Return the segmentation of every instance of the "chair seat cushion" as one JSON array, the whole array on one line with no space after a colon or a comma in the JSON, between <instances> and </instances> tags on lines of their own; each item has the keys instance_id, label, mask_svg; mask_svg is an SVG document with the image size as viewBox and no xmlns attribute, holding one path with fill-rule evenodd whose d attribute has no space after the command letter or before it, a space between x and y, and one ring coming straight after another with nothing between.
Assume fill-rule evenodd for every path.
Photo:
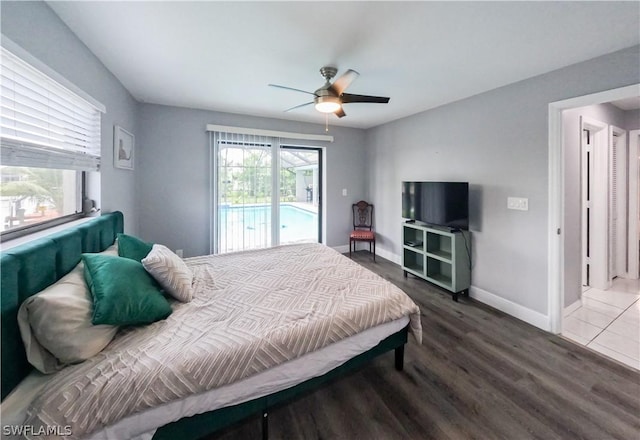
<instances>
[{"instance_id":1,"label":"chair seat cushion","mask_svg":"<svg viewBox=\"0 0 640 440\"><path fill-rule=\"evenodd\" d=\"M350 237L351 239L360 240L375 240L375 235L373 231L359 230L355 230L351 232Z\"/></svg>"}]
</instances>

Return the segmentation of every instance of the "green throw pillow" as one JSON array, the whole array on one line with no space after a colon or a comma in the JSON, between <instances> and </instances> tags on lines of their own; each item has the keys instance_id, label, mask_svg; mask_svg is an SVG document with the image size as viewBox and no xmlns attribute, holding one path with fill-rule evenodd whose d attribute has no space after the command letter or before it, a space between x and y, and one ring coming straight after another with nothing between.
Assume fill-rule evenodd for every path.
<instances>
[{"instance_id":1,"label":"green throw pillow","mask_svg":"<svg viewBox=\"0 0 640 440\"><path fill-rule=\"evenodd\" d=\"M117 234L118 254L121 257L128 258L139 262L147 256L153 247L153 243L147 243L134 236L119 233Z\"/></svg>"},{"instance_id":2,"label":"green throw pillow","mask_svg":"<svg viewBox=\"0 0 640 440\"><path fill-rule=\"evenodd\" d=\"M154 281L145 270L141 263L125 258L96 254L83 254L85 280L93 298L93 308L92 323L96 325L105 324L118 326L148 324L168 317L172 311L170 305L158 289Z\"/></svg>"}]
</instances>

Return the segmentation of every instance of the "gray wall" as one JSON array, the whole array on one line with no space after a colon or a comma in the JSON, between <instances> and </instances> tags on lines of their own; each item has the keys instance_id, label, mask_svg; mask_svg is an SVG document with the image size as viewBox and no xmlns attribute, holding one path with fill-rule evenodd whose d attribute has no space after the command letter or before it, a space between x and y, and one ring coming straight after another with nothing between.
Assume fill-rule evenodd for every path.
<instances>
[{"instance_id":1,"label":"gray wall","mask_svg":"<svg viewBox=\"0 0 640 440\"><path fill-rule=\"evenodd\" d=\"M209 111L148 104L141 104L136 176L139 207L140 234L144 239L165 244L173 249L184 249L184 256L209 254L209 214L211 207L209 199L209 136L205 130L207 124L212 124L318 134L324 134L324 126L312 124ZM336 140L332 143L316 142L317 146L326 146L326 174L324 207L328 212L326 228L327 246L339 246L348 243L351 220L351 204L364 197L366 192L364 134L363 130L330 126L329 133ZM342 188L348 189L348 197L342 197Z\"/></svg>"},{"instance_id":2,"label":"gray wall","mask_svg":"<svg viewBox=\"0 0 640 440\"><path fill-rule=\"evenodd\" d=\"M584 116L595 119L601 122L629 130L638 128L640 124L636 119L635 128L628 114L637 114L637 111L625 111L608 103L566 110L563 113L563 132L565 157L564 162L564 195L565 199L564 236L565 253L564 306L568 306L579 300L581 296L581 208L581 167L580 144L581 135L580 122L580 117Z\"/></svg>"},{"instance_id":3,"label":"gray wall","mask_svg":"<svg viewBox=\"0 0 640 440\"><path fill-rule=\"evenodd\" d=\"M368 130L367 135L369 198L376 204L379 247L398 257L400 253L401 192L400 183L404 180L454 180L470 182L470 226L473 236L473 286L541 314L547 315L548 163L548 103L637 83L640 78L640 52L637 46L507 86ZM529 201L529 211L507 210L507 196L527 197Z\"/></svg>"},{"instance_id":4,"label":"gray wall","mask_svg":"<svg viewBox=\"0 0 640 440\"><path fill-rule=\"evenodd\" d=\"M640 109L637 110L625 111L625 119L626 117L624 128L628 130L640 129Z\"/></svg>"},{"instance_id":5,"label":"gray wall","mask_svg":"<svg viewBox=\"0 0 640 440\"><path fill-rule=\"evenodd\" d=\"M538 312L547 314L547 191L548 143L547 118L549 102L637 83L640 78L639 46L572 66L365 131L332 127L336 142L327 146L328 175L325 208L328 213L327 244L333 246L346 245L350 222L350 204L364 196L376 203L376 226L381 251L397 258L400 252L400 181L405 180L462 180L471 182L470 200L474 263L473 286ZM184 250L187 256L207 253L209 240L208 221L208 142L205 125L210 123L303 132L322 132L323 126L231 114L138 104L116 79L43 2L2 2L1 32L106 106L107 111L102 120L101 208L105 211L119 209L125 213L127 231ZM119 124L136 135L136 171L113 169L113 124ZM530 210L526 212L506 210L507 196L528 197ZM341 197L342 188L349 189L349 196Z\"/></svg>"},{"instance_id":6,"label":"gray wall","mask_svg":"<svg viewBox=\"0 0 640 440\"><path fill-rule=\"evenodd\" d=\"M3 34L79 88L106 106L106 112L102 117L101 135L102 139L102 150L101 183L96 191L97 179L92 179L91 198L100 198L99 207L106 212L120 209L125 215L125 227L127 232L136 234L137 214L135 187L135 172L113 168L113 141L114 123L135 134L140 130L137 123L137 103L116 78L80 40L70 30L44 2L11 2L3 1L1 5L1 29Z\"/></svg>"}]
</instances>

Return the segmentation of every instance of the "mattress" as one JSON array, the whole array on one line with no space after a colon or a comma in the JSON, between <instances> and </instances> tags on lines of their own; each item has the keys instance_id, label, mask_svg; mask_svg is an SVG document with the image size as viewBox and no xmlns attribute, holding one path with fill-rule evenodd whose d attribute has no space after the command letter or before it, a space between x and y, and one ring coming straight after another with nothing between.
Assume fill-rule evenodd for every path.
<instances>
[{"instance_id":1,"label":"mattress","mask_svg":"<svg viewBox=\"0 0 640 440\"><path fill-rule=\"evenodd\" d=\"M245 402L292 387L314 377L320 376L338 367L350 359L369 350L387 337L410 324L407 316L369 329L323 348L231 384L178 400L125 417L116 423L92 434L88 438L92 440L125 439L146 440L151 439L156 429L170 422L205 412ZM25 419L27 407L52 377L33 371L0 405L3 427L9 425L21 425Z\"/></svg>"},{"instance_id":2,"label":"mattress","mask_svg":"<svg viewBox=\"0 0 640 440\"><path fill-rule=\"evenodd\" d=\"M55 374L29 406L25 423L38 431L51 426L71 426L69 439L85 438L131 415L234 383L323 348L374 327L407 316L410 320L408 329L419 343L421 338L420 311L413 301L398 287L335 251L320 244L298 244L230 254L196 257L185 261L193 273L194 298L190 303L172 303L173 312L168 318L149 325L122 329L111 343L101 352L83 363L70 366ZM54 434L47 438L62 438Z\"/></svg>"}]
</instances>

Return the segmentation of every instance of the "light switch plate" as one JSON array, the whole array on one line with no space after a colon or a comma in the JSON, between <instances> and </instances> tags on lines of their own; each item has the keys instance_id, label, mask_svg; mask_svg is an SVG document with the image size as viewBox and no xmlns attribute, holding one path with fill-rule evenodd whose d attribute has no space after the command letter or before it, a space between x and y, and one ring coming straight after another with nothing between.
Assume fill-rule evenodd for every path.
<instances>
[{"instance_id":1,"label":"light switch plate","mask_svg":"<svg viewBox=\"0 0 640 440\"><path fill-rule=\"evenodd\" d=\"M515 210L529 211L528 210L528 198L510 197L508 197L507 204L508 209Z\"/></svg>"},{"instance_id":2,"label":"light switch plate","mask_svg":"<svg viewBox=\"0 0 640 440\"><path fill-rule=\"evenodd\" d=\"M343 189L342 190L342 196L347 196L347 189L345 188Z\"/></svg>"}]
</instances>

